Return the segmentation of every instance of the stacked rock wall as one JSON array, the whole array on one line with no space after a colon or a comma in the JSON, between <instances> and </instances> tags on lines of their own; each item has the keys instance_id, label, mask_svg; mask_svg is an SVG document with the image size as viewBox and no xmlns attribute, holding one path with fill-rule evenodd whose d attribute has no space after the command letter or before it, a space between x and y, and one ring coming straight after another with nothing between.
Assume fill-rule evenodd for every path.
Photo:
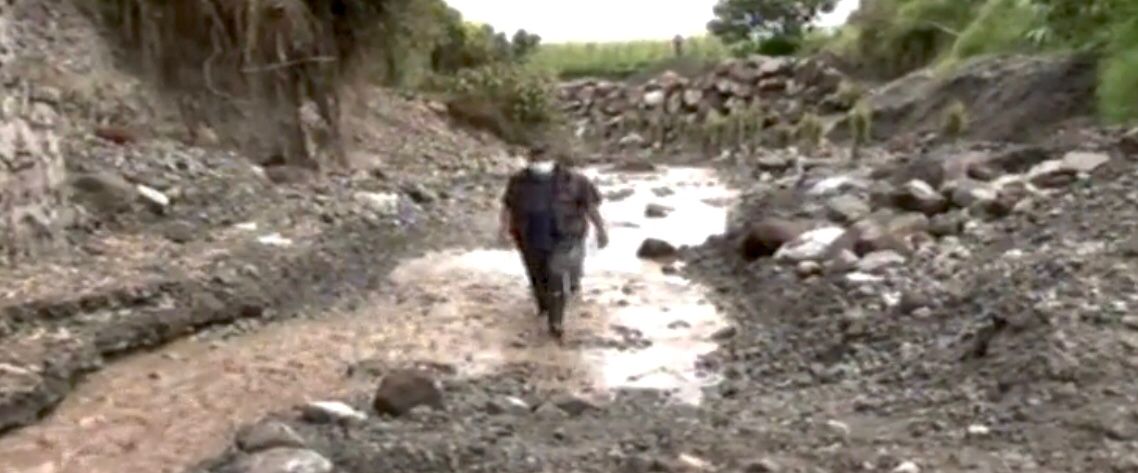
<instances>
[{"instance_id":1,"label":"stacked rock wall","mask_svg":"<svg viewBox=\"0 0 1138 473\"><path fill-rule=\"evenodd\" d=\"M617 82L589 79L563 84L558 94L565 110L575 121L579 135L589 135L626 144L661 145L682 140L696 130L723 118L748 115L755 119L754 130L775 128L795 124L806 111L823 115L848 111L858 97L856 90L838 70L814 59L805 58L753 56L724 62L705 75L693 78L682 77L669 71L642 85L628 85Z\"/></svg>"}]
</instances>

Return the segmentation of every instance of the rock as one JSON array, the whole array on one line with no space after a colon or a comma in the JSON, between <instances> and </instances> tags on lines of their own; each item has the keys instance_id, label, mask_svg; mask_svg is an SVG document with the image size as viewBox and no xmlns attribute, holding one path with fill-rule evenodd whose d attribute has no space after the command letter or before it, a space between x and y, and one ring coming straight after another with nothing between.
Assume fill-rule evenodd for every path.
<instances>
[{"instance_id":1,"label":"rock","mask_svg":"<svg viewBox=\"0 0 1138 473\"><path fill-rule=\"evenodd\" d=\"M744 466L744 473L779 473L782 471L782 467L778 463L771 459L767 458L763 458L755 461L749 462Z\"/></svg>"},{"instance_id":2,"label":"rock","mask_svg":"<svg viewBox=\"0 0 1138 473\"><path fill-rule=\"evenodd\" d=\"M567 414L573 417L577 417L582 415L587 412L600 410L600 407L587 400L577 396L571 395L563 395L554 399L552 403Z\"/></svg>"},{"instance_id":3,"label":"rock","mask_svg":"<svg viewBox=\"0 0 1138 473\"><path fill-rule=\"evenodd\" d=\"M647 204L645 211L645 216L649 218L663 218L667 216L673 209L659 204Z\"/></svg>"},{"instance_id":4,"label":"rock","mask_svg":"<svg viewBox=\"0 0 1138 473\"><path fill-rule=\"evenodd\" d=\"M963 229L964 221L963 217L958 213L946 213L934 216L931 220L928 231L934 236L939 237L943 237L961 234Z\"/></svg>"},{"instance_id":5,"label":"rock","mask_svg":"<svg viewBox=\"0 0 1138 473\"><path fill-rule=\"evenodd\" d=\"M1074 151L1068 153L1061 159L1053 160L1040 163L1028 171L1027 175L1030 182L1040 188L1052 188L1067 185L1073 182L1079 174L1089 174L1110 160L1107 154Z\"/></svg>"},{"instance_id":6,"label":"rock","mask_svg":"<svg viewBox=\"0 0 1138 473\"><path fill-rule=\"evenodd\" d=\"M302 408L302 418L308 422L319 423L354 421L363 421L367 419L367 415L342 402L326 401L310 402Z\"/></svg>"},{"instance_id":7,"label":"rock","mask_svg":"<svg viewBox=\"0 0 1138 473\"><path fill-rule=\"evenodd\" d=\"M333 463L318 453L311 450L291 448L277 448L242 457L227 470L236 473L331 473L334 468Z\"/></svg>"},{"instance_id":8,"label":"rock","mask_svg":"<svg viewBox=\"0 0 1138 473\"><path fill-rule=\"evenodd\" d=\"M387 374L381 381L377 389L373 402L373 407L377 413L382 415L399 416L407 413L418 406L427 406L439 410L444 408L442 391L431 378L420 372L412 370L398 370Z\"/></svg>"},{"instance_id":9,"label":"rock","mask_svg":"<svg viewBox=\"0 0 1138 473\"><path fill-rule=\"evenodd\" d=\"M775 172L784 171L790 168L792 164L791 160L774 154L763 154L758 157L755 162L757 168L763 171L773 171Z\"/></svg>"},{"instance_id":10,"label":"rock","mask_svg":"<svg viewBox=\"0 0 1138 473\"><path fill-rule=\"evenodd\" d=\"M989 427L984 425L974 424L967 427L967 434L972 437L981 437L989 435L991 431Z\"/></svg>"},{"instance_id":11,"label":"rock","mask_svg":"<svg viewBox=\"0 0 1138 473\"><path fill-rule=\"evenodd\" d=\"M647 106L653 108L657 107L663 104L666 97L665 92L661 90L653 90L645 93L642 98L642 102Z\"/></svg>"},{"instance_id":12,"label":"rock","mask_svg":"<svg viewBox=\"0 0 1138 473\"><path fill-rule=\"evenodd\" d=\"M858 270L868 273L876 272L886 267L895 266L902 264L906 261L906 258L894 251L888 250L882 250L869 253L862 257L857 266Z\"/></svg>"},{"instance_id":13,"label":"rock","mask_svg":"<svg viewBox=\"0 0 1138 473\"><path fill-rule=\"evenodd\" d=\"M988 184L967 179L952 183L951 191L951 199L953 204L963 208L969 208L975 205L994 201L998 198L998 194L997 190Z\"/></svg>"},{"instance_id":14,"label":"rock","mask_svg":"<svg viewBox=\"0 0 1138 473\"><path fill-rule=\"evenodd\" d=\"M644 259L668 259L678 256L678 251L674 246L667 242L662 240L651 238L644 240L637 252L638 257Z\"/></svg>"},{"instance_id":15,"label":"rock","mask_svg":"<svg viewBox=\"0 0 1138 473\"><path fill-rule=\"evenodd\" d=\"M486 410L488 414L495 415L507 414L520 415L530 413L531 408L524 400L511 396L507 396L499 400L492 400L487 403Z\"/></svg>"},{"instance_id":16,"label":"rock","mask_svg":"<svg viewBox=\"0 0 1138 473\"><path fill-rule=\"evenodd\" d=\"M823 272L823 266L816 261L801 261L796 267L796 274L802 278L806 278L820 274ZM855 261L856 263L856 256L854 256Z\"/></svg>"},{"instance_id":17,"label":"rock","mask_svg":"<svg viewBox=\"0 0 1138 473\"><path fill-rule=\"evenodd\" d=\"M901 294L900 300L899 298L896 308L901 314L910 314L920 309L931 306L931 302L928 296L922 293L915 291L906 291Z\"/></svg>"},{"instance_id":18,"label":"rock","mask_svg":"<svg viewBox=\"0 0 1138 473\"><path fill-rule=\"evenodd\" d=\"M718 330L711 335L711 339L715 341L721 342L733 338L738 334L738 330L736 326L729 326Z\"/></svg>"},{"instance_id":19,"label":"rock","mask_svg":"<svg viewBox=\"0 0 1138 473\"><path fill-rule=\"evenodd\" d=\"M915 212L911 212L896 216L889 220L883 229L889 234L901 238L914 234L928 232L930 225L930 219L924 214Z\"/></svg>"},{"instance_id":20,"label":"rock","mask_svg":"<svg viewBox=\"0 0 1138 473\"><path fill-rule=\"evenodd\" d=\"M783 245L794 240L808 229L807 224L773 217L764 219L752 226L743 237L740 244L740 254L745 261L753 261L759 258L774 255Z\"/></svg>"},{"instance_id":21,"label":"rock","mask_svg":"<svg viewBox=\"0 0 1138 473\"><path fill-rule=\"evenodd\" d=\"M775 254L775 260L787 262L798 262L808 260L820 260L827 254L831 247L846 231L839 227L825 227L804 232L792 241L782 246Z\"/></svg>"},{"instance_id":22,"label":"rock","mask_svg":"<svg viewBox=\"0 0 1138 473\"><path fill-rule=\"evenodd\" d=\"M1134 330L1138 330L1138 315L1128 315L1122 317L1121 322L1124 326L1130 329Z\"/></svg>"},{"instance_id":23,"label":"rock","mask_svg":"<svg viewBox=\"0 0 1138 473\"><path fill-rule=\"evenodd\" d=\"M894 194L894 205L904 210L923 213L931 216L948 210L949 201L926 182L919 180L911 180Z\"/></svg>"},{"instance_id":24,"label":"rock","mask_svg":"<svg viewBox=\"0 0 1138 473\"><path fill-rule=\"evenodd\" d=\"M110 214L118 213L129 208L136 191L131 184L119 175L106 172L94 172L74 175L70 180L70 185L77 200L83 205L94 211Z\"/></svg>"},{"instance_id":25,"label":"rock","mask_svg":"<svg viewBox=\"0 0 1138 473\"><path fill-rule=\"evenodd\" d=\"M892 473L920 473L920 468L913 462L909 461L905 461L892 470Z\"/></svg>"},{"instance_id":26,"label":"rock","mask_svg":"<svg viewBox=\"0 0 1138 473\"><path fill-rule=\"evenodd\" d=\"M1126 132L1120 139L1119 144L1119 149L1124 153L1130 155L1138 155L1138 126Z\"/></svg>"},{"instance_id":27,"label":"rock","mask_svg":"<svg viewBox=\"0 0 1138 473\"><path fill-rule=\"evenodd\" d=\"M365 192L361 191L356 193L356 199L362 203L368 206L381 215L393 215L397 213L399 201L399 195L394 193L387 193Z\"/></svg>"},{"instance_id":28,"label":"rock","mask_svg":"<svg viewBox=\"0 0 1138 473\"><path fill-rule=\"evenodd\" d=\"M618 142L618 145L626 147L640 147L645 145L647 141L643 136L636 132L632 132L621 138Z\"/></svg>"},{"instance_id":29,"label":"rock","mask_svg":"<svg viewBox=\"0 0 1138 473\"><path fill-rule=\"evenodd\" d=\"M306 448L306 442L288 425L278 421L269 421L243 427L236 433L236 445L243 451L250 453L277 448Z\"/></svg>"},{"instance_id":30,"label":"rock","mask_svg":"<svg viewBox=\"0 0 1138 473\"><path fill-rule=\"evenodd\" d=\"M617 202L626 199L634 194L634 189L623 189L619 190L610 192L605 195L606 200Z\"/></svg>"},{"instance_id":31,"label":"rock","mask_svg":"<svg viewBox=\"0 0 1138 473\"><path fill-rule=\"evenodd\" d=\"M671 189L667 187L659 187L652 190L652 191L656 196L661 197L666 197L674 194L675 192Z\"/></svg>"},{"instance_id":32,"label":"rock","mask_svg":"<svg viewBox=\"0 0 1138 473\"><path fill-rule=\"evenodd\" d=\"M838 223L852 223L865 217L872 211L868 203L854 196L846 195L835 196L827 200L826 204L827 212L827 217Z\"/></svg>"},{"instance_id":33,"label":"rock","mask_svg":"<svg viewBox=\"0 0 1138 473\"><path fill-rule=\"evenodd\" d=\"M542 404L534 411L535 415L541 419L548 420L559 420L568 418L569 414L554 404L548 402Z\"/></svg>"},{"instance_id":34,"label":"rock","mask_svg":"<svg viewBox=\"0 0 1138 473\"><path fill-rule=\"evenodd\" d=\"M1092 173L1100 167L1110 161L1109 155L1103 153L1080 151L1072 151L1065 154L1062 160L1064 166L1078 173Z\"/></svg>"},{"instance_id":35,"label":"rock","mask_svg":"<svg viewBox=\"0 0 1138 473\"><path fill-rule=\"evenodd\" d=\"M194 240L197 232L195 226L188 222L184 221L177 221L170 224L163 229L162 234L169 240L175 243L183 244Z\"/></svg>"},{"instance_id":36,"label":"rock","mask_svg":"<svg viewBox=\"0 0 1138 473\"><path fill-rule=\"evenodd\" d=\"M437 197L424 187L423 185L415 183L416 184L409 184L403 187L404 193L414 202L420 204L429 204L437 200Z\"/></svg>"},{"instance_id":37,"label":"rock","mask_svg":"<svg viewBox=\"0 0 1138 473\"><path fill-rule=\"evenodd\" d=\"M160 213L164 211L166 207L170 205L170 198L161 192L150 187L140 184L136 185L136 189L143 201L152 210L158 213Z\"/></svg>"}]
</instances>

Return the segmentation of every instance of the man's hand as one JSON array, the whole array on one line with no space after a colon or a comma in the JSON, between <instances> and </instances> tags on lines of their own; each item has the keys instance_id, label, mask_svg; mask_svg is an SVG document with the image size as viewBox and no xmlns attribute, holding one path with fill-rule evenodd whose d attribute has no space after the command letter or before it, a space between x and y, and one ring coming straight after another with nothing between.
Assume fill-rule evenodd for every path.
<instances>
[{"instance_id":1,"label":"man's hand","mask_svg":"<svg viewBox=\"0 0 1138 473\"><path fill-rule=\"evenodd\" d=\"M596 236L598 247L602 249L608 247L609 239L606 230L602 228L598 227L596 232Z\"/></svg>"}]
</instances>

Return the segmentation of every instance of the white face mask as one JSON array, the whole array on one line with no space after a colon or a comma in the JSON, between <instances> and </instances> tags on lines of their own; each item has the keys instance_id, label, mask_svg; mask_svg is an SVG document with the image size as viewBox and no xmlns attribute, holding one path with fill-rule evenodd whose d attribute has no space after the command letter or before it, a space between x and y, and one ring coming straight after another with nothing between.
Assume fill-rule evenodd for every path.
<instances>
[{"instance_id":1,"label":"white face mask","mask_svg":"<svg viewBox=\"0 0 1138 473\"><path fill-rule=\"evenodd\" d=\"M528 166L530 170L536 173L541 174L548 174L552 172L555 166L554 161L550 160L548 161L536 161L530 162Z\"/></svg>"}]
</instances>

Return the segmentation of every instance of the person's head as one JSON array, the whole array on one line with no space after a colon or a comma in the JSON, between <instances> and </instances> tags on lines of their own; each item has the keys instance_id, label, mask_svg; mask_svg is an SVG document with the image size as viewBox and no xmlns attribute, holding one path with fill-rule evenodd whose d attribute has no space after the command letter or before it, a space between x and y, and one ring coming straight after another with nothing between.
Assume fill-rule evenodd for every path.
<instances>
[{"instance_id":1,"label":"person's head","mask_svg":"<svg viewBox=\"0 0 1138 473\"><path fill-rule=\"evenodd\" d=\"M555 166L555 162L552 155L546 147L542 145L535 145L530 147L527 162L528 168L532 171L542 174L547 174L553 171Z\"/></svg>"}]
</instances>

